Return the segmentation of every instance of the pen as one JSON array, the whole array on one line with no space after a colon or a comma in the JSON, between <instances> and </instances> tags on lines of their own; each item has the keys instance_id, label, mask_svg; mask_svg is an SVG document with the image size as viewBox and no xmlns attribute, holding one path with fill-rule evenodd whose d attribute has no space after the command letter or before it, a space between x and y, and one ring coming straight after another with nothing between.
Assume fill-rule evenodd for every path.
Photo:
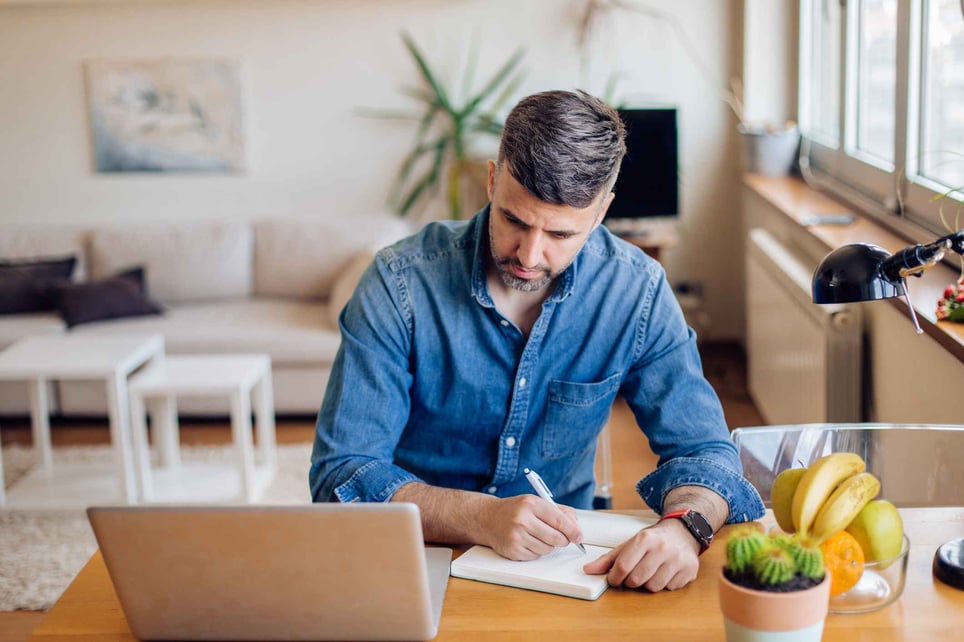
<instances>
[{"instance_id":1,"label":"pen","mask_svg":"<svg viewBox=\"0 0 964 642\"><path fill-rule=\"evenodd\" d=\"M538 496L552 504L557 506L553 499L552 493L539 474L533 470L525 467L524 474ZM586 553L586 549L582 543L577 543L576 545L582 553Z\"/></svg>"}]
</instances>

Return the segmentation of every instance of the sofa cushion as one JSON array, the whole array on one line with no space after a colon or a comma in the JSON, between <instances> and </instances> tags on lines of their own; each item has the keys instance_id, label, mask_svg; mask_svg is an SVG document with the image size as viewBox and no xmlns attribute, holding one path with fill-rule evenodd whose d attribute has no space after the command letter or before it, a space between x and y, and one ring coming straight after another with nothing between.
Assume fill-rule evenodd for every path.
<instances>
[{"instance_id":1,"label":"sofa cushion","mask_svg":"<svg viewBox=\"0 0 964 642\"><path fill-rule=\"evenodd\" d=\"M147 276L147 289L155 299L164 304L200 301L213 301L245 297L251 294L252 272L252 230L248 223L229 220L199 222L171 222L129 225L107 225L93 229L90 236L90 269L92 278L105 278L133 265L144 265Z\"/></svg>"},{"instance_id":2,"label":"sofa cushion","mask_svg":"<svg viewBox=\"0 0 964 642\"><path fill-rule=\"evenodd\" d=\"M265 219L254 223L255 244L254 255L254 291L257 296L304 298L327 298L341 269L347 264L358 250L371 247L379 248L406 236L411 231L407 222L393 216L354 216L333 220Z\"/></svg>"},{"instance_id":3,"label":"sofa cushion","mask_svg":"<svg viewBox=\"0 0 964 642\"><path fill-rule=\"evenodd\" d=\"M57 304L57 287L68 283L76 265L76 257L71 256L65 258L22 261L0 261L0 314L19 314L54 310Z\"/></svg>"},{"instance_id":4,"label":"sofa cushion","mask_svg":"<svg viewBox=\"0 0 964 642\"><path fill-rule=\"evenodd\" d=\"M68 327L100 320L158 314L162 312L162 308L148 298L144 286L144 268L137 267L108 278L92 280L59 287L59 310Z\"/></svg>"},{"instance_id":5,"label":"sofa cushion","mask_svg":"<svg viewBox=\"0 0 964 642\"><path fill-rule=\"evenodd\" d=\"M87 273L87 263L85 253L85 241L88 231L82 227L73 225L11 224L0 227L0 260L11 261L74 256L77 260L73 278L77 280L83 279Z\"/></svg>"},{"instance_id":6,"label":"sofa cushion","mask_svg":"<svg viewBox=\"0 0 964 642\"><path fill-rule=\"evenodd\" d=\"M55 313L33 313L31 314L7 315L0 316L0 350L4 349L22 338L52 334L62 334L66 328L64 321Z\"/></svg>"},{"instance_id":7,"label":"sofa cushion","mask_svg":"<svg viewBox=\"0 0 964 642\"><path fill-rule=\"evenodd\" d=\"M333 327L338 327L338 319L342 310L353 294L361 277L374 258L376 249L367 249L358 251L342 269L334 284L328 303L329 324Z\"/></svg>"},{"instance_id":8,"label":"sofa cushion","mask_svg":"<svg viewBox=\"0 0 964 642\"><path fill-rule=\"evenodd\" d=\"M328 326L326 305L319 303L274 299L249 299L205 304L177 305L168 306L163 317L151 316L97 322L78 326L70 331L80 334L94 333L109 334L122 332L163 334L167 354L240 353L268 353L274 364L286 365L299 364L318 366L331 366L341 340L338 331Z\"/></svg>"}]
</instances>

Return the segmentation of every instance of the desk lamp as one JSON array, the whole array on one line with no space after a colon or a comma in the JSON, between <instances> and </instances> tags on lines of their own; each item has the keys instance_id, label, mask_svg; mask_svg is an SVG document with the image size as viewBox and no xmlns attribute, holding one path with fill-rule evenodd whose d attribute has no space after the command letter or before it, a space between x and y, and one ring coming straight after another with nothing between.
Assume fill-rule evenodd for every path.
<instances>
[{"instance_id":1,"label":"desk lamp","mask_svg":"<svg viewBox=\"0 0 964 642\"><path fill-rule=\"evenodd\" d=\"M940 261L949 248L964 257L964 229L925 245L919 244L906 247L891 255L885 249L869 244L853 244L840 247L826 256L817 267L812 278L812 299L818 304L859 302L904 296L917 333L923 333L908 295L906 279L909 275L920 277L923 271ZM932 565L933 575L946 584L964 591L964 538L944 543L936 552Z\"/></svg>"},{"instance_id":2,"label":"desk lamp","mask_svg":"<svg viewBox=\"0 0 964 642\"><path fill-rule=\"evenodd\" d=\"M861 302L903 296L907 303L912 321L918 334L922 333L915 311L909 299L906 280L908 276L920 276L923 271L940 261L949 248L964 257L964 229L925 245L919 244L905 247L892 255L882 248L871 244L854 244L843 246L833 251L823 259L815 270L812 281L812 299L818 304Z\"/></svg>"}]
</instances>

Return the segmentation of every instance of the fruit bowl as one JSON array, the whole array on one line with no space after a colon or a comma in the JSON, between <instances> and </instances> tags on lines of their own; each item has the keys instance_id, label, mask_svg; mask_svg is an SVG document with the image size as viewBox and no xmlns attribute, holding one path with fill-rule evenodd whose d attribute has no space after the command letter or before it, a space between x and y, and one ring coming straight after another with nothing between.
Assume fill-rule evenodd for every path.
<instances>
[{"instance_id":1,"label":"fruit bowl","mask_svg":"<svg viewBox=\"0 0 964 642\"><path fill-rule=\"evenodd\" d=\"M910 542L904 534L900 553L892 559L866 562L863 573L855 586L846 592L830 599L829 604L829 613L834 614L865 613L878 610L891 604L902 594L905 584Z\"/></svg>"}]
</instances>

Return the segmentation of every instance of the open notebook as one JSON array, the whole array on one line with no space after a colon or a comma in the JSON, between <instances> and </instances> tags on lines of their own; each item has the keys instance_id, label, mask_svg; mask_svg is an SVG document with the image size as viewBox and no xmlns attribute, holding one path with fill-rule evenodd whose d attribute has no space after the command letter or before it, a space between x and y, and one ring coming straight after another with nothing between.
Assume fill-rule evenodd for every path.
<instances>
[{"instance_id":1,"label":"open notebook","mask_svg":"<svg viewBox=\"0 0 964 642\"><path fill-rule=\"evenodd\" d=\"M489 547L475 545L451 563L451 576L540 591L589 600L596 600L608 587L606 575L587 575L582 570L583 566L629 538L641 529L654 523L657 518L582 510L576 510L583 532L586 555L572 544L532 561L516 561L505 559Z\"/></svg>"}]
</instances>

